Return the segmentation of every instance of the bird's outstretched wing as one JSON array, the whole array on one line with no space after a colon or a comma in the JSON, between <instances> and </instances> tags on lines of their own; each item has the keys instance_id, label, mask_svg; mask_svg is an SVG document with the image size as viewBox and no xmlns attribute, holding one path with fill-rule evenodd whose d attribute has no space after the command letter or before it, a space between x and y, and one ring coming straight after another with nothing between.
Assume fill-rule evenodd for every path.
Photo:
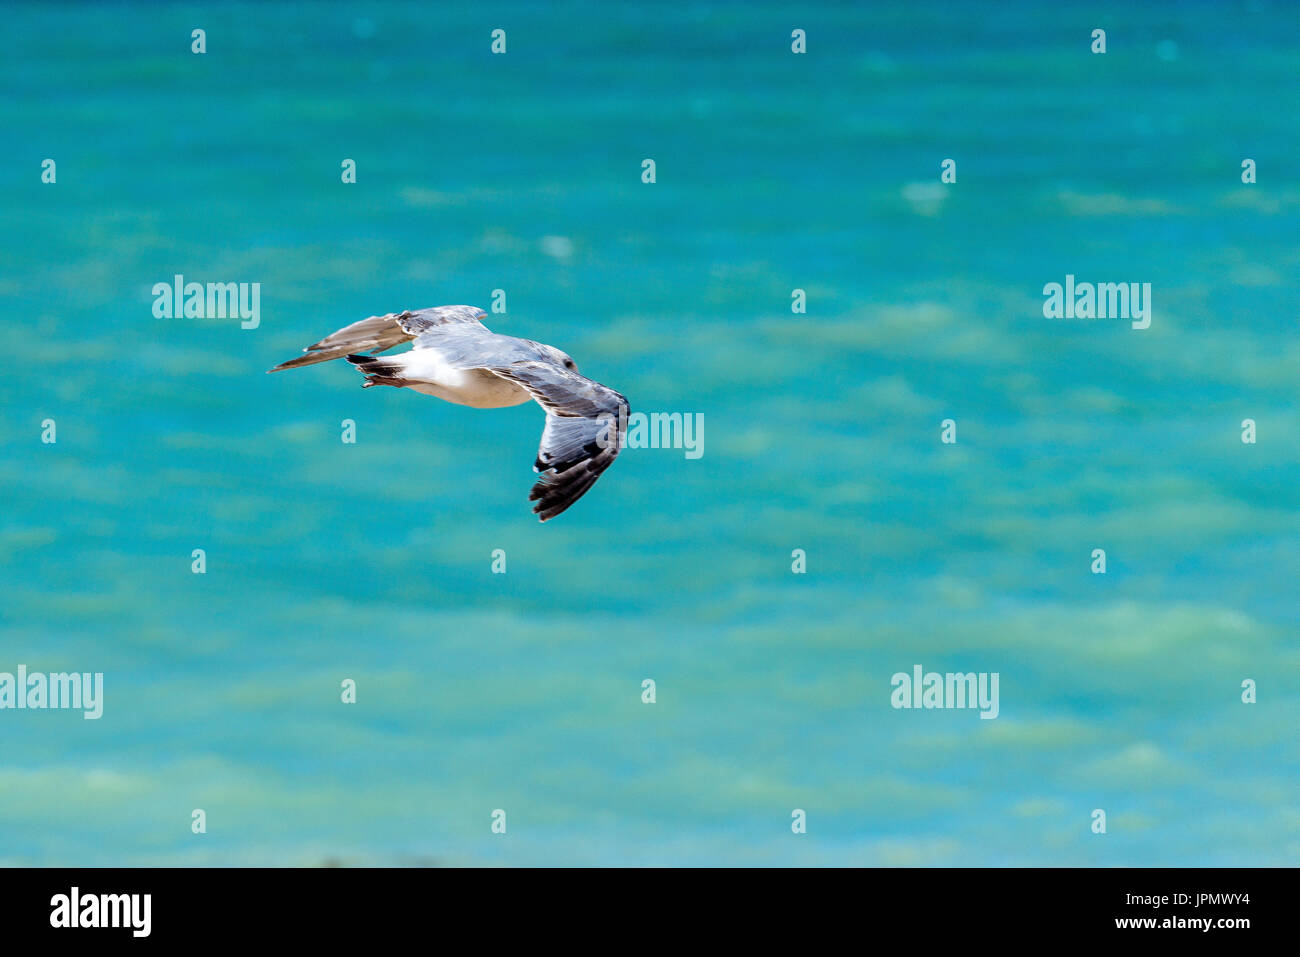
<instances>
[{"instance_id":1,"label":"bird's outstretched wing","mask_svg":"<svg viewBox=\"0 0 1300 957\"><path fill-rule=\"evenodd\" d=\"M543 522L563 512L589 490L603 471L609 467L622 448L629 410L625 397L601 384L557 364L538 360L528 360L486 368L490 372L514 382L526 389L548 413L534 469L542 474L528 496L535 504L533 510Z\"/></svg>"},{"instance_id":2,"label":"bird's outstretched wing","mask_svg":"<svg viewBox=\"0 0 1300 957\"><path fill-rule=\"evenodd\" d=\"M472 323L477 325L487 315L481 308L464 305L442 306L370 317L347 326L303 350L305 354L277 365L268 371L272 372L299 367L343 357L349 354L378 353L414 339L432 328L450 323Z\"/></svg>"}]
</instances>

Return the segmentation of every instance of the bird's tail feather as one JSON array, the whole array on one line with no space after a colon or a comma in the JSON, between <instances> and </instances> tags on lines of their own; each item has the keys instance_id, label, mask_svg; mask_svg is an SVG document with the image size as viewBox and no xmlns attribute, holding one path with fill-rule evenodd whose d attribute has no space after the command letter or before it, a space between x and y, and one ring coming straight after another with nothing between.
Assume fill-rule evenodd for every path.
<instances>
[{"instance_id":1,"label":"bird's tail feather","mask_svg":"<svg viewBox=\"0 0 1300 957\"><path fill-rule=\"evenodd\" d=\"M380 385L402 387L410 384L410 380L398 375L402 368L401 356L369 356L348 354L345 358L367 377L362 388Z\"/></svg>"}]
</instances>

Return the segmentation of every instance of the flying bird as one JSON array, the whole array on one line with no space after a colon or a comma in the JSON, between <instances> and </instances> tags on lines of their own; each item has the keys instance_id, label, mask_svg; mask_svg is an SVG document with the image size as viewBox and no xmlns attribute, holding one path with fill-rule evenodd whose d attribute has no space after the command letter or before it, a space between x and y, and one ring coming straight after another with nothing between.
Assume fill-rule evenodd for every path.
<instances>
[{"instance_id":1,"label":"flying bird","mask_svg":"<svg viewBox=\"0 0 1300 957\"><path fill-rule=\"evenodd\" d=\"M625 396L579 374L573 358L550 345L493 333L480 323L488 314L476 306L452 305L374 316L347 326L303 350L305 354L268 369L269 373L344 357L365 375L364 388L380 385L408 388L458 404L483 409L509 407L535 400L547 413L534 470L541 473L529 496L542 523L565 511L589 489L614 460L622 447L629 409ZM387 356L374 355L413 340L412 350Z\"/></svg>"}]
</instances>

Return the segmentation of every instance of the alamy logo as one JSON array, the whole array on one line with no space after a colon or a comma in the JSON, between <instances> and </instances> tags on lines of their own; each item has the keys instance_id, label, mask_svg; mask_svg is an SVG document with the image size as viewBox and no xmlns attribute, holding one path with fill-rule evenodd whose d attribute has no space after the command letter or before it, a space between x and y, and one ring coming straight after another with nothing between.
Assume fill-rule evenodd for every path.
<instances>
[{"instance_id":1,"label":"alamy logo","mask_svg":"<svg viewBox=\"0 0 1300 957\"><path fill-rule=\"evenodd\" d=\"M1147 329L1151 322L1151 283L1095 283L1085 282L1076 284L1074 274L1067 274L1065 284L1050 282L1043 287L1044 302L1043 311L1044 318L1114 318L1130 320L1133 329Z\"/></svg>"},{"instance_id":2,"label":"alamy logo","mask_svg":"<svg viewBox=\"0 0 1300 957\"><path fill-rule=\"evenodd\" d=\"M901 672L894 674L891 679L892 687L891 704L896 709L922 708L927 709L980 709L980 719L995 719L999 713L999 673L923 673L922 665L916 664L911 675Z\"/></svg>"},{"instance_id":3,"label":"alamy logo","mask_svg":"<svg viewBox=\"0 0 1300 957\"><path fill-rule=\"evenodd\" d=\"M17 674L0 671L0 709L79 709L84 711L83 719L100 719L103 709L103 673L49 673L33 672L29 674L25 665L19 664Z\"/></svg>"},{"instance_id":4,"label":"alamy logo","mask_svg":"<svg viewBox=\"0 0 1300 957\"><path fill-rule=\"evenodd\" d=\"M51 899L50 926L56 928L131 928L135 937L149 937L151 930L151 894L81 894L78 887L73 886L68 894L56 894Z\"/></svg>"},{"instance_id":5,"label":"alamy logo","mask_svg":"<svg viewBox=\"0 0 1300 957\"><path fill-rule=\"evenodd\" d=\"M157 318L240 318L242 329L256 329L260 323L260 282L210 282L206 284L184 281L183 275L176 273L172 283L158 282L151 289L154 298L153 315Z\"/></svg>"},{"instance_id":6,"label":"alamy logo","mask_svg":"<svg viewBox=\"0 0 1300 957\"><path fill-rule=\"evenodd\" d=\"M694 413L636 412L629 415L620 412L618 429L623 448L683 449L685 459L700 459L703 454L703 413ZM599 448L607 448L612 444L610 434L615 422L613 414L603 414L596 420L604 426L595 441Z\"/></svg>"}]
</instances>

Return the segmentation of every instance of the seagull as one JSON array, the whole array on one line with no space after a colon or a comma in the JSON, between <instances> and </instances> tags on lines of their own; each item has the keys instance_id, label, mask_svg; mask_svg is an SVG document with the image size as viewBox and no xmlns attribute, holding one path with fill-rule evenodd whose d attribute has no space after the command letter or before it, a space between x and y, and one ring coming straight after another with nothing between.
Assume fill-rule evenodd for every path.
<instances>
[{"instance_id":1,"label":"seagull","mask_svg":"<svg viewBox=\"0 0 1300 957\"><path fill-rule=\"evenodd\" d=\"M579 374L573 358L550 345L493 333L480 322L488 316L481 308L465 305L449 305L368 317L345 327L303 350L305 354L282 363L267 372L286 370L343 357L365 375L364 388L378 385L404 387L454 403L481 409L509 407L535 400L547 413L534 470L542 475L529 493L534 512L543 523L565 511L585 493L614 460L623 446L629 407L624 395ZM379 358L375 354L414 340L412 350Z\"/></svg>"}]
</instances>

